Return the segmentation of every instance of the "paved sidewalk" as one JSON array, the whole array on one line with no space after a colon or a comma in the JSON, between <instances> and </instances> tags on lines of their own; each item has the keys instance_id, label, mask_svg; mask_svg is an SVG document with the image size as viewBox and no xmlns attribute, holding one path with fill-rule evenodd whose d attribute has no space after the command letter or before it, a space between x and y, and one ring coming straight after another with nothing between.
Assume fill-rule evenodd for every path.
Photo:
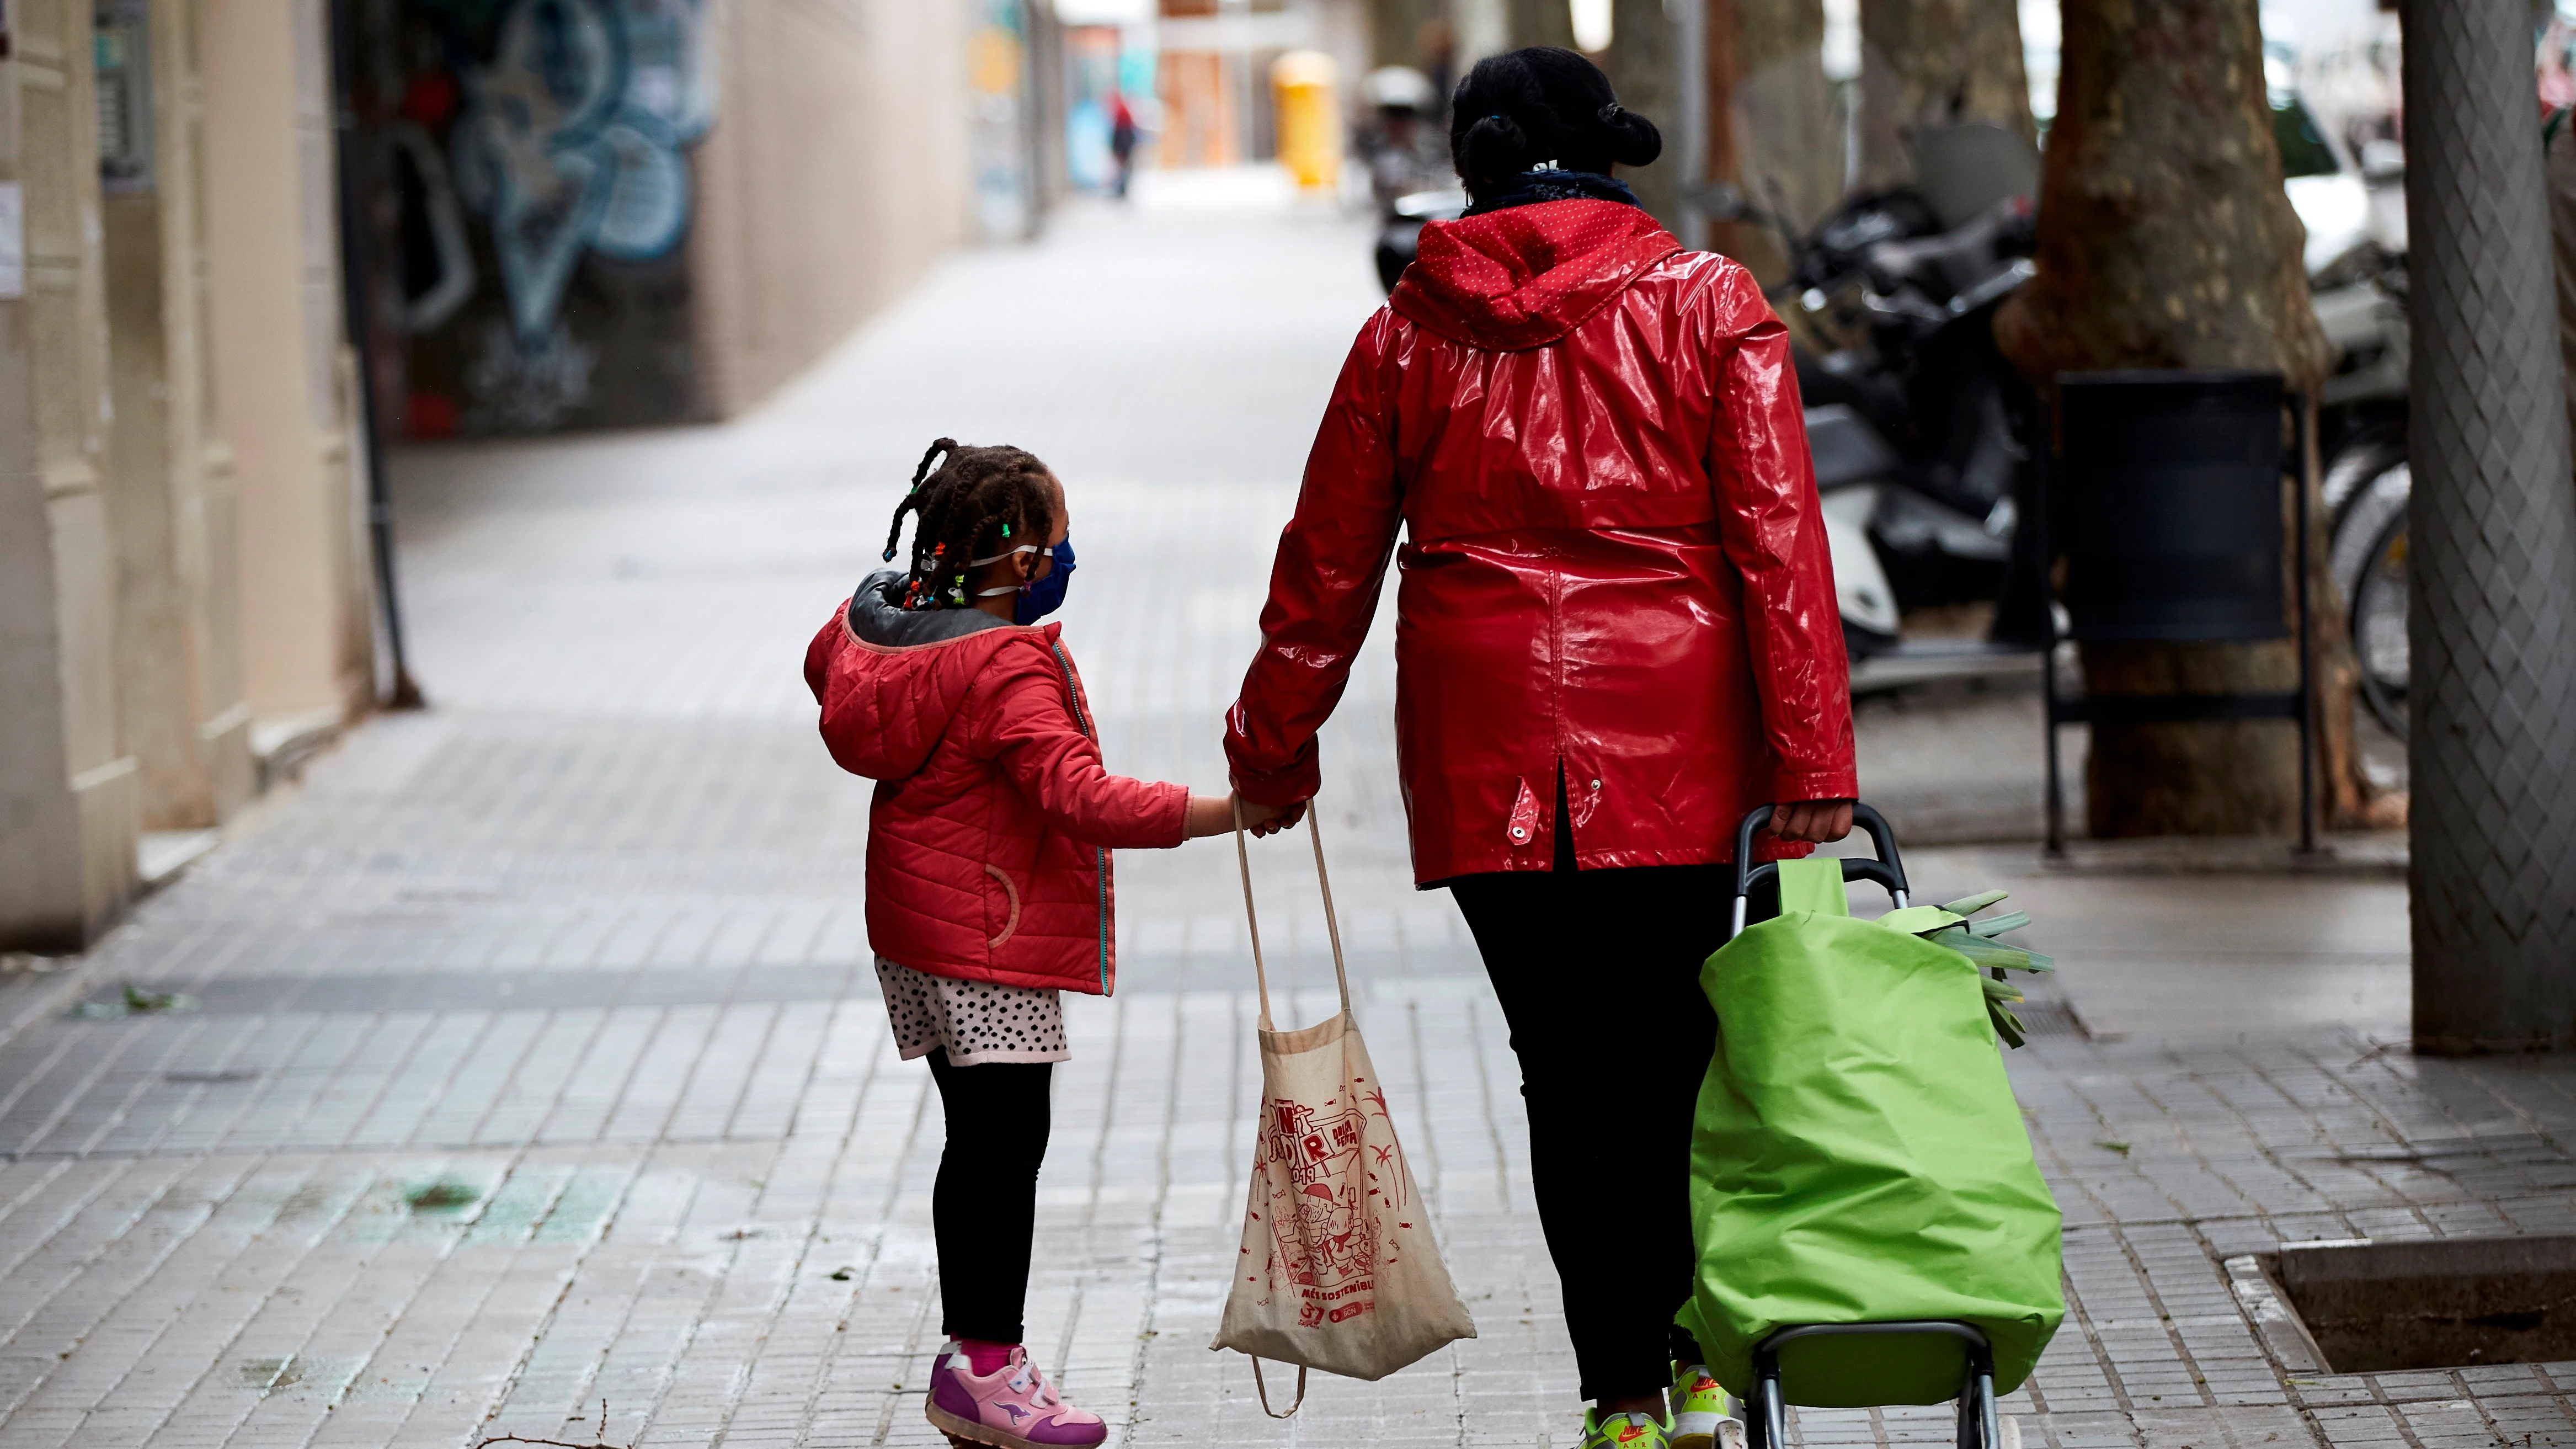
<instances>
[{"instance_id":1,"label":"paved sidewalk","mask_svg":"<svg viewBox=\"0 0 2576 1449\"><path fill-rule=\"evenodd\" d=\"M903 479L934 434L1028 445L1068 478L1083 564L1065 618L1117 769L1216 786L1218 737L1311 424L1372 291L1365 230L1325 215L1172 209L1074 215L1041 247L964 255L785 400L738 427L420 453L401 460L406 581L432 713L374 721L91 955L54 974L0 976L0 1445L470 1446L493 1434L588 1441L616 1444L935 1444L918 1402L938 1322L927 1203L941 1132L925 1072L893 1060L865 951L857 884L867 787L833 770L795 673L804 641L874 558ZM2030 904L2068 982L2011 1068L2066 1221L2071 1317L2031 1386L2007 1405L2031 1446L2458 1445L2576 1441L2576 1365L2374 1375L2293 1374L2266 1354L2220 1263L2289 1240L2569 1230L2576 1202L2576 1071L2543 1062L2422 1063L2392 1048L2405 1018L2404 891L2388 879L2049 875L2021 847L1921 850L1911 860L1926 899L2002 883ZM1480 1335L1376 1386L1321 1379L1296 1421L1261 1416L1244 1359L1205 1350L1232 1269L1256 1087L1245 945L1229 851L1121 855L1122 991L1075 1002L1042 1201L1032 1346L1127 1444L1565 1444L1574 1374L1528 1194L1526 1131L1504 1031L1448 899L1406 887L1382 635L1327 736L1327 829L1365 1026ZM1331 978L1299 841L1271 842L1255 858L1295 1017L1327 1011ZM1801 1414L1809 1444L1945 1440L1944 1410Z\"/></svg>"}]
</instances>

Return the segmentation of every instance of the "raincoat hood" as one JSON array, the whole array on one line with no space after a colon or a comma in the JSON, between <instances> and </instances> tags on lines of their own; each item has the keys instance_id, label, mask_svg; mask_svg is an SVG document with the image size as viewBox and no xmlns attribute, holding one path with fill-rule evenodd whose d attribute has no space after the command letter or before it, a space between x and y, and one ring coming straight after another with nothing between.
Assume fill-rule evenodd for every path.
<instances>
[{"instance_id":1,"label":"raincoat hood","mask_svg":"<svg viewBox=\"0 0 2576 1449\"><path fill-rule=\"evenodd\" d=\"M1479 348L1508 351L1544 346L1562 339L1611 300L1645 269L1682 248L1646 211L1615 201L1580 199L1519 206L1422 227L1417 255L1389 299L1394 311L1433 333Z\"/></svg>"},{"instance_id":2,"label":"raincoat hood","mask_svg":"<svg viewBox=\"0 0 2576 1449\"><path fill-rule=\"evenodd\" d=\"M977 677L1000 649L1016 641L1034 639L1051 646L1057 626L1021 627L976 609L902 610L884 599L884 584L903 575L887 569L869 577L853 596L845 613L849 635L869 648L853 652L854 665L865 687L851 692L843 703L842 728L829 739L833 757L848 771L877 780L904 780L920 772L949 730Z\"/></svg>"}]
</instances>

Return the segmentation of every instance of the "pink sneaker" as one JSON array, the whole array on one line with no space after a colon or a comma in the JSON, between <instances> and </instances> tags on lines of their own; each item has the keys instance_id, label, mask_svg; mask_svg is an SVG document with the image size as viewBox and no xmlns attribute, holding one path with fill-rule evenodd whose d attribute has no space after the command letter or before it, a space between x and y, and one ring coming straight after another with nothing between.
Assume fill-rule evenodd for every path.
<instances>
[{"instance_id":1,"label":"pink sneaker","mask_svg":"<svg viewBox=\"0 0 2576 1449\"><path fill-rule=\"evenodd\" d=\"M996 1449L1061 1449L1065 1446L1098 1446L1108 1437L1103 1419L1065 1402L1019 1345L1012 1348L1008 1362L987 1378L974 1375L963 1348L953 1340L943 1346L934 1368L925 1411L930 1422L956 1443L992 1446Z\"/></svg>"}]
</instances>

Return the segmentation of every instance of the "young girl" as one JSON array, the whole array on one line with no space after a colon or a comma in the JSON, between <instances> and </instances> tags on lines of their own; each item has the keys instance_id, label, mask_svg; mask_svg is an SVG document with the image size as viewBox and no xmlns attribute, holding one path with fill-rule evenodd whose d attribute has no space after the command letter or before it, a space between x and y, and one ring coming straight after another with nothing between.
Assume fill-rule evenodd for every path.
<instances>
[{"instance_id":1,"label":"young girl","mask_svg":"<svg viewBox=\"0 0 2576 1449\"><path fill-rule=\"evenodd\" d=\"M904 1059L926 1056L946 1113L947 1138L932 1200L947 1342L935 1362L926 1415L951 1440L1014 1449L1101 1444L1106 1424L1061 1399L1021 1344L1038 1175L1048 1134L1050 1066L1068 1057L1057 991L1111 992L1115 971L1110 848L1168 847L1233 828L1232 800L1114 775L1103 769L1083 689L1054 624L1037 624L1061 602L1073 563L1063 487L1039 459L1015 447L963 447L943 437L926 452L892 524L884 557L892 563L906 513L917 519L909 567L873 574L812 640L804 666L829 752L847 770L877 780L868 835L865 914L891 1026ZM1246 804L1247 823L1267 823L1276 812Z\"/></svg>"}]
</instances>

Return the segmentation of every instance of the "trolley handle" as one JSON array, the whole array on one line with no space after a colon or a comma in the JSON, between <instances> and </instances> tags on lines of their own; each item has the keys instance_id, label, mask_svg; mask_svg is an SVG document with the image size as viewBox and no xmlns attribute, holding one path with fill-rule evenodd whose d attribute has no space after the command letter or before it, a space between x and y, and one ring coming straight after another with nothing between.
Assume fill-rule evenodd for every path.
<instances>
[{"instance_id":1,"label":"trolley handle","mask_svg":"<svg viewBox=\"0 0 2576 1449\"><path fill-rule=\"evenodd\" d=\"M1889 890L1895 907L1903 910L1909 903L1909 889L1892 828L1877 809L1857 800L1852 803L1855 824L1872 838L1877 858L1847 857L1841 861L1844 881L1870 880ZM1736 832L1732 916L1728 940L1745 930L1750 890L1754 884L1777 875L1776 862L1752 863L1754 833L1774 819L1775 806L1767 804L1755 808L1743 818Z\"/></svg>"}]
</instances>

